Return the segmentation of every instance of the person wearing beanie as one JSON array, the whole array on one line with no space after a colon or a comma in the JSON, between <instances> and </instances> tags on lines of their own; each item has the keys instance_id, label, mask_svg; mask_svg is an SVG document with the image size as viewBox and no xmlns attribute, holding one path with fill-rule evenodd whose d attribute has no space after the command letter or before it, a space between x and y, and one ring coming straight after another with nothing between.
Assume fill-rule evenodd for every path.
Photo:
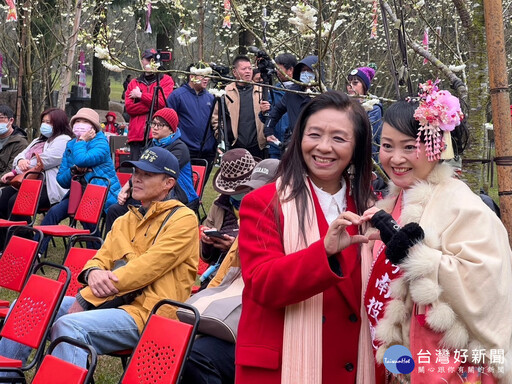
<instances>
[{"instance_id":1,"label":"person wearing beanie","mask_svg":"<svg viewBox=\"0 0 512 384\"><path fill-rule=\"evenodd\" d=\"M147 119L150 118L149 114L155 92L154 92L158 80L163 92L158 92L153 113L166 105L166 98L173 92L174 82L171 76L166 74L156 73L153 67L155 56L158 52L154 49L146 49L141 56L141 64L145 72L138 77L131 80L127 87L125 94L125 103L126 111L130 118L128 128L128 136L127 140L130 148L131 160L138 160L146 143L144 142Z\"/></svg>"},{"instance_id":2,"label":"person wearing beanie","mask_svg":"<svg viewBox=\"0 0 512 384\"><path fill-rule=\"evenodd\" d=\"M73 178L77 179L84 185L90 181L94 184L108 186L104 180L98 179L90 180L96 176L109 180L110 186L104 208L105 213L111 205L115 203L121 186L117 177L106 136L101 130L98 112L89 108L81 108L71 119L72 129L76 137L68 142L62 158L62 162L56 180L63 189L69 189ZM50 208L40 225L56 225L69 216L68 209L71 194L67 193L60 202ZM40 253L44 255L51 237L45 236L41 244ZM83 227L91 230L95 227L82 222ZM99 230L92 235L100 236Z\"/></svg>"},{"instance_id":3,"label":"person wearing beanie","mask_svg":"<svg viewBox=\"0 0 512 384\"><path fill-rule=\"evenodd\" d=\"M179 119L176 111L170 108L164 108L159 110L153 115L153 119L151 123L151 130L152 138L147 148L156 147L160 147L165 149L172 153L179 161L180 173L177 179L177 182L172 192L172 197L178 200L196 212L198 211L199 205L199 198L195 191L192 174L192 169L190 161L190 154L187 146L181 139L181 132L178 127L179 123ZM124 214L128 211L128 205L138 205L140 203L130 197L132 188L131 179L122 188L117 197L117 203L112 206L107 213L105 228L107 234L116 218Z\"/></svg>"},{"instance_id":4,"label":"person wearing beanie","mask_svg":"<svg viewBox=\"0 0 512 384\"><path fill-rule=\"evenodd\" d=\"M352 70L347 77L347 94L354 97L367 95L373 79L375 75L375 69L369 65L368 67L359 67ZM383 121L382 123L383 107L379 101L377 104L373 104L370 110L365 107L372 126L372 157L375 162L379 164L380 137L382 129ZM366 99L360 98L361 103Z\"/></svg>"}]
</instances>

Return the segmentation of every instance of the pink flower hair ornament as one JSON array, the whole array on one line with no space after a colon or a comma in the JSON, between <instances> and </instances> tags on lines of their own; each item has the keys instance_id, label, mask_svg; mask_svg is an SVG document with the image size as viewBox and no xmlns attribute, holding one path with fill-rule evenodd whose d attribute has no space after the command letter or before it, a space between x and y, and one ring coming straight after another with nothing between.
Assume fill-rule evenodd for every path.
<instances>
[{"instance_id":1,"label":"pink flower hair ornament","mask_svg":"<svg viewBox=\"0 0 512 384\"><path fill-rule=\"evenodd\" d=\"M419 93L419 105L414 114L414 118L419 122L420 126L416 140L419 155L419 146L422 134L426 150L428 161L437 161L441 159L452 159L454 156L450 132L463 121L464 116L461 110L459 99L446 90L438 90L437 84L441 81L437 79L435 81L429 80L419 86L421 90Z\"/></svg>"}]
</instances>

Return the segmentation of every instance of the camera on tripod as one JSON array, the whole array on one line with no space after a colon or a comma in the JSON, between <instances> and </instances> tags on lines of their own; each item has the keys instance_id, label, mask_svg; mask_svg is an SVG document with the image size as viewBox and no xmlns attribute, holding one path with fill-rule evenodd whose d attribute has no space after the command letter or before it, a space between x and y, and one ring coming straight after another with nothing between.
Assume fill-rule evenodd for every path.
<instances>
[{"instance_id":1,"label":"camera on tripod","mask_svg":"<svg viewBox=\"0 0 512 384\"><path fill-rule=\"evenodd\" d=\"M234 79L230 74L230 67L221 64L217 65L216 63L209 63L209 65L213 71L213 75L217 75L224 78ZM211 78L211 81L215 84L221 83L220 84L221 86L225 86L230 81L222 80L214 78Z\"/></svg>"},{"instance_id":2,"label":"camera on tripod","mask_svg":"<svg viewBox=\"0 0 512 384\"><path fill-rule=\"evenodd\" d=\"M256 61L258 69L265 84L271 84L271 76L276 73L275 66L268 54L265 51L261 50L254 46L249 46L248 51L256 55Z\"/></svg>"}]
</instances>

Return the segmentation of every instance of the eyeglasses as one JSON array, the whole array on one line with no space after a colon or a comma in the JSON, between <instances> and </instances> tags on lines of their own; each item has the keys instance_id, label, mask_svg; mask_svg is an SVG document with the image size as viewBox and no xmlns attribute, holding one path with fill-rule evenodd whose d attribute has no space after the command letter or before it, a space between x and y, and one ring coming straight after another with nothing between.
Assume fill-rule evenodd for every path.
<instances>
[{"instance_id":1,"label":"eyeglasses","mask_svg":"<svg viewBox=\"0 0 512 384\"><path fill-rule=\"evenodd\" d=\"M168 127L168 125L166 124L155 122L151 122L150 126L153 128L161 129L165 127Z\"/></svg>"}]
</instances>

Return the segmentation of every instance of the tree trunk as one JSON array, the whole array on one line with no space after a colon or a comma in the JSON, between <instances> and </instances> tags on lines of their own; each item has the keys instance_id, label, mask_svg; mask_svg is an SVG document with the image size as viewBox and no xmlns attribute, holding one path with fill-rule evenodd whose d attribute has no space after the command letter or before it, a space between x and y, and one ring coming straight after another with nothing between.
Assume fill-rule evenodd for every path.
<instances>
[{"instance_id":1,"label":"tree trunk","mask_svg":"<svg viewBox=\"0 0 512 384\"><path fill-rule=\"evenodd\" d=\"M464 166L463 177L473 191L477 192L483 184L483 164L479 160L485 159L485 132L484 125L486 122L486 112L485 107L487 99L488 89L486 86L480 86L488 83L488 73L486 47L485 26L482 0L479 0L480 5L473 8L473 16L472 23L469 24L464 11L460 9L458 5L459 1L454 1L462 21L462 26L466 29L469 46L468 74L467 83L471 85L468 89L468 101L467 120L469 129L470 141L470 145L466 149L463 156Z\"/></svg>"},{"instance_id":2,"label":"tree trunk","mask_svg":"<svg viewBox=\"0 0 512 384\"><path fill-rule=\"evenodd\" d=\"M108 110L109 108L110 82L109 75L110 75L110 71L102 65L101 60L94 56L93 59L91 93L91 108L98 109ZM94 38L96 41L103 22L106 22L107 14L107 8L103 6L97 6L94 11L99 18L94 27Z\"/></svg>"},{"instance_id":3,"label":"tree trunk","mask_svg":"<svg viewBox=\"0 0 512 384\"><path fill-rule=\"evenodd\" d=\"M102 65L101 60L94 56L93 60L91 94L91 108L96 109L109 110L110 81L109 76L110 75L110 71Z\"/></svg>"},{"instance_id":4,"label":"tree trunk","mask_svg":"<svg viewBox=\"0 0 512 384\"><path fill-rule=\"evenodd\" d=\"M63 109L65 108L66 100L68 96L74 70L73 66L79 27L81 16L82 4L82 0L76 0L75 17L72 31L67 42L65 52L64 50L65 59L61 69L60 79L61 83L59 94L58 106ZM70 1L68 9L71 13L73 8Z\"/></svg>"}]
</instances>

